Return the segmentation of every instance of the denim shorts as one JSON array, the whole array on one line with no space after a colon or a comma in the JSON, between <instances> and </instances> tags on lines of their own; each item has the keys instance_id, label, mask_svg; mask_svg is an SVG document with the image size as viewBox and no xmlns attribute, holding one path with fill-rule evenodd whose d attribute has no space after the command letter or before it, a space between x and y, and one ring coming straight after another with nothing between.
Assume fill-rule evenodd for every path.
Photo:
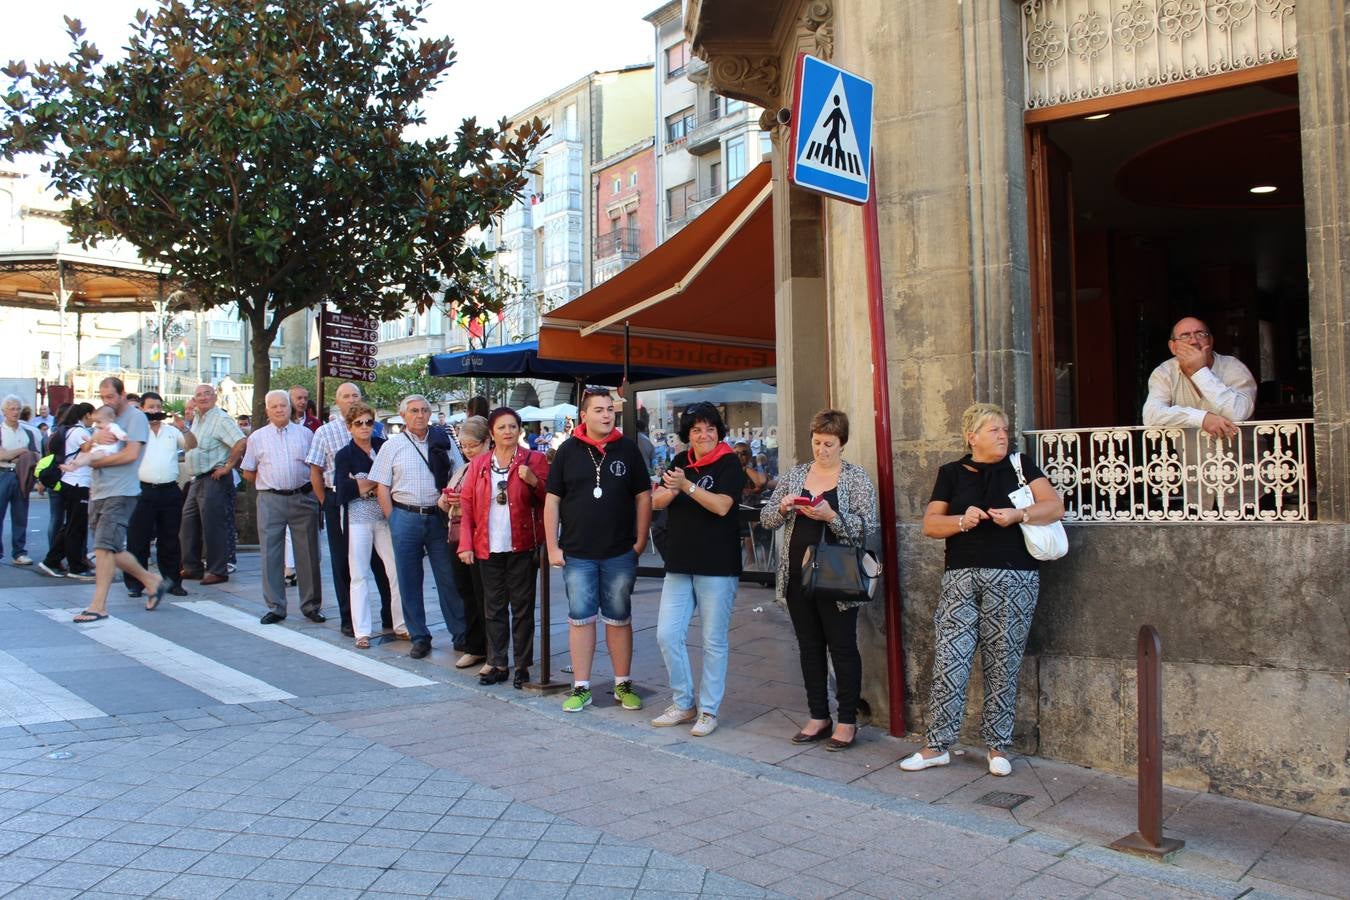
<instances>
[{"instance_id":1,"label":"denim shorts","mask_svg":"<svg viewBox=\"0 0 1350 900\"><path fill-rule=\"evenodd\" d=\"M566 557L563 572L569 608L569 620L572 625L582 626L595 622L597 616L608 625L623 626L631 623L631 594L636 580L637 554L632 550L615 557L599 560Z\"/></svg>"}]
</instances>

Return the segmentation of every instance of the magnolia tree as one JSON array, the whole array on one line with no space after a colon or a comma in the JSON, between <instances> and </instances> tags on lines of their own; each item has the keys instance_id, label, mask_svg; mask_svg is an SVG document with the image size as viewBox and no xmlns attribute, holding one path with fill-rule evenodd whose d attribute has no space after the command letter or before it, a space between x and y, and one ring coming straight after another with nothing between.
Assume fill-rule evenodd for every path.
<instances>
[{"instance_id":1,"label":"magnolia tree","mask_svg":"<svg viewBox=\"0 0 1350 900\"><path fill-rule=\"evenodd\" d=\"M204 308L233 303L251 325L256 417L270 383L269 348L284 318L327 300L342 311L385 318L441 300L472 316L495 315L503 299L473 286L492 283L488 248L464 237L472 229L485 230L526 185L525 167L545 128L539 121L483 127L467 118L453 137L409 138L408 129L425 123L419 104L455 62L452 40L417 37L426 0L164 0L157 11L138 13L122 59L106 64L77 21L66 19L73 47L64 62L13 63L2 71L12 79L0 128L0 151L7 160L24 153L48 153L44 169L56 189L72 201L66 220L74 240L121 237L138 247L144 259L162 262Z\"/></svg>"}]
</instances>

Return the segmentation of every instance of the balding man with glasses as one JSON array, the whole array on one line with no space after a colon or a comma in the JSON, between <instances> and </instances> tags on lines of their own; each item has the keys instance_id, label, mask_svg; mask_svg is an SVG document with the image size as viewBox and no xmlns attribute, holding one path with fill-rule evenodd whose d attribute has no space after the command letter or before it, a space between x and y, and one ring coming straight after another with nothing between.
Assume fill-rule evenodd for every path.
<instances>
[{"instance_id":1,"label":"balding man with glasses","mask_svg":"<svg viewBox=\"0 0 1350 900\"><path fill-rule=\"evenodd\" d=\"M453 581L451 548L448 542L448 523L444 513L437 505L442 491L455 471L466 463L444 429L430 426L431 406L422 395L410 395L401 402L399 411L405 422L404 430L384 443L367 478L376 485L377 499L389 523L406 628L412 640L411 658L420 659L430 654L431 638L426 622L423 594L423 558L430 562L443 618L455 644L460 644L465 630L464 603Z\"/></svg>"},{"instance_id":2,"label":"balding man with glasses","mask_svg":"<svg viewBox=\"0 0 1350 900\"><path fill-rule=\"evenodd\" d=\"M1143 411L1143 425L1148 426L1198 428L1215 438L1231 438L1239 435L1235 423L1247 420L1254 409L1257 387L1251 371L1237 358L1215 353L1212 333L1203 321L1194 317L1186 317L1177 322L1171 332L1167 346L1173 355L1154 370L1149 379L1149 392Z\"/></svg>"}]
</instances>

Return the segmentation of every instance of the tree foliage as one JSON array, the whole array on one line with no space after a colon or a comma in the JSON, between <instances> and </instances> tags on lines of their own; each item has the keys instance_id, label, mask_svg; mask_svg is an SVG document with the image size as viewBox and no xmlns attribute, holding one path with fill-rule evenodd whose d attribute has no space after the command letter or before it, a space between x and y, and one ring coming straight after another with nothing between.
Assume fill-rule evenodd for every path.
<instances>
[{"instance_id":1,"label":"tree foliage","mask_svg":"<svg viewBox=\"0 0 1350 900\"><path fill-rule=\"evenodd\" d=\"M453 64L456 56L450 38L419 38L424 0L163 0L157 11L137 13L124 59L106 65L77 20L66 19L73 49L62 62L12 63L2 71L12 79L0 128L0 153L12 160L17 153L51 153L45 169L56 190L73 201L66 219L75 241L119 236L137 246L145 259L166 263L182 286L208 307L234 302L250 324L258 390L255 413L270 382L268 349L282 320L327 299L343 311L390 319L411 302L421 310L437 299L474 314L495 312L501 299L473 287L485 283L490 251L464 237L510 205L526 184L525 166L544 129L538 119L515 127L505 120L486 128L467 118L454 136L411 141L405 130L425 123L419 104Z\"/></svg>"}]
</instances>

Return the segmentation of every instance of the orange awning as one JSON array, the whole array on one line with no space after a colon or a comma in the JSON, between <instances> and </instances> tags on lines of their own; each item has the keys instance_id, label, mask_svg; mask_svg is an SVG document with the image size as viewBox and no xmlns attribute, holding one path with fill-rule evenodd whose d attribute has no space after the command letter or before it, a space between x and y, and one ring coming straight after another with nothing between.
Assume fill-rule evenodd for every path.
<instances>
[{"instance_id":1,"label":"orange awning","mask_svg":"<svg viewBox=\"0 0 1350 900\"><path fill-rule=\"evenodd\" d=\"M703 371L727 371L774 366L775 358L771 166L766 161L755 168L730 191L663 244L609 280L543 317L538 343L541 358L622 364L624 356L624 325L629 325L631 363Z\"/></svg>"}]
</instances>

